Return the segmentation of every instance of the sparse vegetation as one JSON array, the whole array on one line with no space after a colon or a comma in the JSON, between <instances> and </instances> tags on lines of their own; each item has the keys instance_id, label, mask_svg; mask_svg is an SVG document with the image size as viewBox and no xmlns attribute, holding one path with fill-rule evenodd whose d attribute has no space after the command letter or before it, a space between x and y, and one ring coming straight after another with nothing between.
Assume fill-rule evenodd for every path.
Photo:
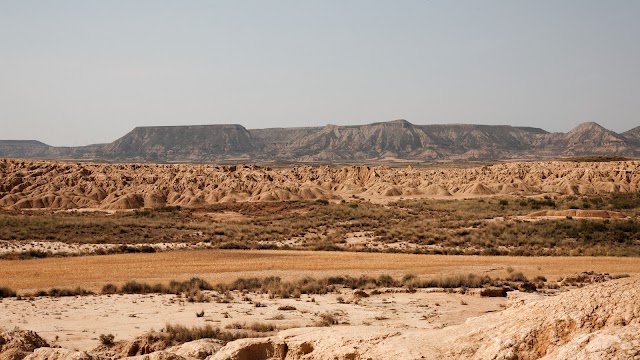
<instances>
[{"instance_id":1,"label":"sparse vegetation","mask_svg":"<svg viewBox=\"0 0 640 360\"><path fill-rule=\"evenodd\" d=\"M213 248L230 249L300 249L334 251L410 252L421 254L512 255L530 256L539 255L598 255L631 256L640 255L640 250L635 243L640 237L640 193L614 194L599 196L530 197L453 200L402 200L384 206L365 202L328 203L312 201L294 201L274 203L220 203L201 209L148 209L106 216L100 213L66 213L40 212L27 214L3 210L0 214L0 239L54 241L98 244L97 249L81 253L69 253L40 249L1 253L0 258L16 260L57 256L96 255L123 253L146 253L158 251L153 243L200 243ZM533 223L510 218L539 210L563 210L571 208L622 211L631 216L631 220L584 219L543 220ZM218 221L202 214L228 212L239 214L236 221ZM353 233L367 234L368 241L352 244L344 240ZM495 218L505 218L505 221L487 221Z\"/></svg>"},{"instance_id":2,"label":"sparse vegetation","mask_svg":"<svg viewBox=\"0 0 640 360\"><path fill-rule=\"evenodd\" d=\"M235 301L232 291L269 294L271 298L290 298L292 293L305 294L321 294L334 293L346 288L354 290L354 296L363 298L372 296L363 290L369 289L372 295L382 293L377 289L386 287L414 289L421 288L442 288L447 289L464 288L480 288L492 286L516 289L524 283L530 283L526 276L521 272L511 272L505 279L492 278L487 275L465 274L459 274L420 279L412 274L406 275L400 279L395 279L387 274L376 278L365 276L356 277L346 276L334 276L323 278L317 278L305 277L299 280L289 281L284 281L277 277L253 278L239 278L230 283L212 285L201 279L195 278L185 281L171 281L168 285L160 284L150 284L134 281L130 281L119 287L110 283L102 287L102 294L148 294L152 293L171 294L185 297L187 301L193 301L190 294L195 291L203 297L209 298L205 291L215 297L218 302L227 303ZM73 296L94 295L95 293L78 287L74 289L53 288L49 290L41 290L24 297L43 296ZM0 288L0 297L10 297L15 296L15 291L7 288ZM547 283L546 277L538 276L532 281L541 287ZM294 311L297 307L290 305L280 305L277 310L284 311ZM607 279L612 279L630 276L626 274L612 275L606 274ZM583 282L582 277L578 277L563 281ZM254 300L254 307L262 307L267 306ZM337 301L341 303L346 302L342 296L338 296ZM204 310L196 313L197 317L204 317ZM591 278L594 273L582 273L588 275L579 275Z\"/></svg>"},{"instance_id":3,"label":"sparse vegetation","mask_svg":"<svg viewBox=\"0 0 640 360\"><path fill-rule=\"evenodd\" d=\"M266 336L261 333L255 333L243 331L225 331L207 324L201 327L191 327L175 324L167 324L161 333L154 333L148 334L149 337L156 338L161 338L169 344L174 345L206 338L216 339L225 342L233 341L242 338Z\"/></svg>"},{"instance_id":4,"label":"sparse vegetation","mask_svg":"<svg viewBox=\"0 0 640 360\"><path fill-rule=\"evenodd\" d=\"M99 337L99 339L102 345L109 347L114 345L115 336L112 334L101 334Z\"/></svg>"},{"instance_id":5,"label":"sparse vegetation","mask_svg":"<svg viewBox=\"0 0 640 360\"><path fill-rule=\"evenodd\" d=\"M249 330L260 333L271 332L275 331L276 329L275 325L270 324L266 323L254 322L249 324L236 322L229 324L224 328L229 329L242 329Z\"/></svg>"},{"instance_id":6,"label":"sparse vegetation","mask_svg":"<svg viewBox=\"0 0 640 360\"><path fill-rule=\"evenodd\" d=\"M489 285L493 283L493 279L486 275L465 274L467 275L455 275L443 276L426 280L415 280L409 284L415 288L480 288L485 285Z\"/></svg>"},{"instance_id":7,"label":"sparse vegetation","mask_svg":"<svg viewBox=\"0 0 640 360\"><path fill-rule=\"evenodd\" d=\"M95 293L91 291L78 287L72 289L62 288L52 288L48 290L39 290L32 294L26 294L25 297L39 296L62 297L78 296L95 295Z\"/></svg>"},{"instance_id":8,"label":"sparse vegetation","mask_svg":"<svg viewBox=\"0 0 640 360\"><path fill-rule=\"evenodd\" d=\"M199 278L195 278L185 281L171 281L168 285L158 284L151 284L143 283L133 280L127 282L120 287L110 283L103 286L102 291L103 294L112 294L116 293L125 294L142 294L149 293L180 294L185 294L189 297L193 297L200 294L200 290L212 290L213 288L209 283Z\"/></svg>"}]
</instances>

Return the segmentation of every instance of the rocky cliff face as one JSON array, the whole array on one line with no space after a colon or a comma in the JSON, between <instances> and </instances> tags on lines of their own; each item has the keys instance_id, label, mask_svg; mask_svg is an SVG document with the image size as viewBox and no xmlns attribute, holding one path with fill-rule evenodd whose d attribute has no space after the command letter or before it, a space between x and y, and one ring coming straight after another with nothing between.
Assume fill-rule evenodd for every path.
<instances>
[{"instance_id":1,"label":"rocky cliff face","mask_svg":"<svg viewBox=\"0 0 640 360\"><path fill-rule=\"evenodd\" d=\"M413 160L417 161L462 159L467 160L494 160L520 158L536 159L568 156L597 155L640 156L640 126L619 135L595 123L583 123L567 133L549 133L541 129L524 127L455 124L451 125L415 125L404 120L356 126L344 126L328 125L323 127L262 129L248 130L239 125L219 125L139 127L110 144L71 148L51 147L36 141L0 141L0 157L48 159L90 159L111 161L202 162L227 160L260 161L276 160L298 162Z\"/></svg>"},{"instance_id":2,"label":"rocky cliff face","mask_svg":"<svg viewBox=\"0 0 640 360\"><path fill-rule=\"evenodd\" d=\"M640 126L634 128L623 133L622 134L624 137L636 143L636 145L640 146Z\"/></svg>"}]
</instances>

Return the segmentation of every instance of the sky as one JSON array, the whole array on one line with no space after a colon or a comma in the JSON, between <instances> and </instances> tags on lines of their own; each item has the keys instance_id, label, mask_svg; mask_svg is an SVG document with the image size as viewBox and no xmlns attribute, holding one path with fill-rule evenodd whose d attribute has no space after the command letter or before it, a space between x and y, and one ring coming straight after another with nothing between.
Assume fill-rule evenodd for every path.
<instances>
[{"instance_id":1,"label":"sky","mask_svg":"<svg viewBox=\"0 0 640 360\"><path fill-rule=\"evenodd\" d=\"M125 0L96 1L78 0L0 0L0 139L35 139L59 147L111 142L138 126L217 124L237 123L249 128L366 124L403 118L415 124L460 123L531 126L564 133L582 122L594 121L618 133L640 125L640 0L501 0L268 0L199 1Z\"/></svg>"}]
</instances>

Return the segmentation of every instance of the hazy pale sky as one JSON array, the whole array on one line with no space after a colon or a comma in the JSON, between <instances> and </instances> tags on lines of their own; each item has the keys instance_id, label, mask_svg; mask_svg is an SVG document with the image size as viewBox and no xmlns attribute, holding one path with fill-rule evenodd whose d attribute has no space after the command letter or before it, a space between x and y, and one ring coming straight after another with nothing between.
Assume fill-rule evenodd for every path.
<instances>
[{"instance_id":1,"label":"hazy pale sky","mask_svg":"<svg viewBox=\"0 0 640 360\"><path fill-rule=\"evenodd\" d=\"M37 139L52 145L79 145L113 141L136 126L237 123L249 128L360 124L404 118L415 124L450 123L503 124L540 127L550 131L567 131L581 122L594 121L619 133L640 124L640 0L541 0L521 1L385 0L254 0L203 1L117 0L106 1L68 0L0 0L0 139Z\"/></svg>"}]
</instances>

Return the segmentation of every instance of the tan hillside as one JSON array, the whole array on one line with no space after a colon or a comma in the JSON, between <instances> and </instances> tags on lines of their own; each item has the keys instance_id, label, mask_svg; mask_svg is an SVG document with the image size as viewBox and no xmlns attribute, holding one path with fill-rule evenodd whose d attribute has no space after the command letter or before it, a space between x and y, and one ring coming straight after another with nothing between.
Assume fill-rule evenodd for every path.
<instances>
[{"instance_id":1,"label":"tan hillside","mask_svg":"<svg viewBox=\"0 0 640 360\"><path fill-rule=\"evenodd\" d=\"M574 162L546 162L510 163L472 168L447 168L437 169L354 166L343 167L297 166L286 168L275 168L239 165L235 166L137 164L64 163L60 162L0 159L0 206L15 209L71 209L75 208L130 209L175 205L194 207L221 202L270 201L312 199L342 200L356 197L377 201L404 198L435 197L469 197L478 196L556 194L564 195L636 192L640 190L639 161L629 161L578 163Z\"/></svg>"}]
</instances>

